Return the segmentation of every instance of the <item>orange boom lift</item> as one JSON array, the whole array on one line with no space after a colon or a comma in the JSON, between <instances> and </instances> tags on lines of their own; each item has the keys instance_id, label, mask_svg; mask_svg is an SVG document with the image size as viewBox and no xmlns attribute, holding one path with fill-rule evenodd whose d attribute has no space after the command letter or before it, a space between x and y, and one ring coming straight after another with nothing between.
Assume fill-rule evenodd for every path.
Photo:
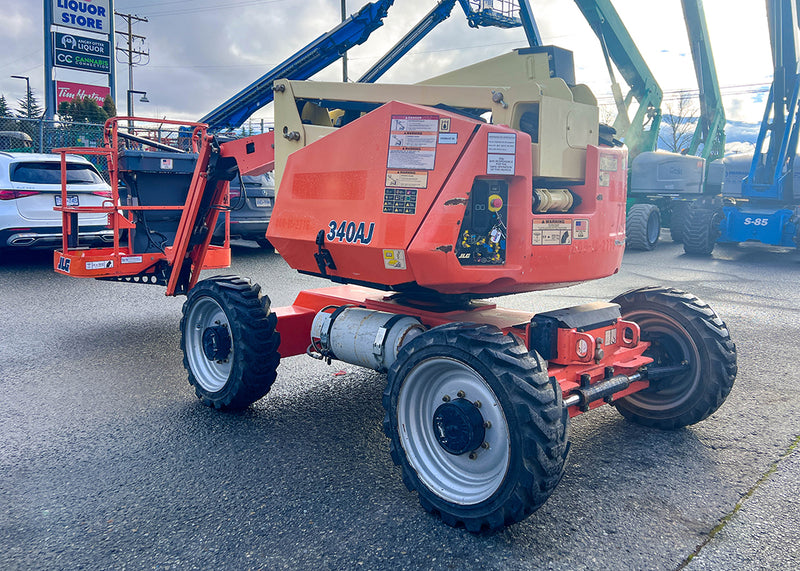
<instances>
[{"instance_id":1,"label":"orange boom lift","mask_svg":"<svg viewBox=\"0 0 800 571\"><path fill-rule=\"evenodd\" d=\"M653 286L629 291L612 300L544 312L507 310L482 298L562 287L611 275L619 269L625 245L626 149L614 146L599 122L597 102L587 87L575 82L571 53L553 46L522 49L415 85L370 85L280 80L274 83L276 130L272 133L225 142L192 125L198 158L181 199L159 209L176 208L181 216L162 219L163 243L153 239L155 219L144 187L147 156L119 148L119 120L110 120L107 152L114 177L126 172L126 204L107 204L111 227L129 231L127 244L104 250L83 250L70 244L81 207L63 207L67 241L55 255L56 270L65 274L164 283L168 295L187 294L181 324L184 364L199 399L212 407L245 407L264 396L274 381L279 359L303 353L328 362L339 360L387 373L384 426L392 457L424 508L470 530L493 529L524 519L546 500L562 476L567 455L569 418L608 403L633 422L667 430L704 420L720 406L731 389L736 371L736 351L725 325L709 306L688 293ZM293 269L336 282L333 287L301 292L292 306L273 308L259 286L236 276L218 276L196 282L199 268L227 263L228 249L209 245L218 214L226 209L226 180L274 168L279 189L267 237ZM162 149L152 155L172 173L150 173L153 184L179 170Z\"/></svg>"}]
</instances>

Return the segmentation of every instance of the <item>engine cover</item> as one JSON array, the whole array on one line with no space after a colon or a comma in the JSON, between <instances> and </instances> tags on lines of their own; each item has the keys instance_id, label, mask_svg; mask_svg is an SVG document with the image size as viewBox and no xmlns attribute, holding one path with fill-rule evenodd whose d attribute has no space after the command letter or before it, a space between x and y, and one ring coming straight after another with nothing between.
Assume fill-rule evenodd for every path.
<instances>
[{"instance_id":1,"label":"engine cover","mask_svg":"<svg viewBox=\"0 0 800 571\"><path fill-rule=\"evenodd\" d=\"M627 151L588 145L585 158L586 182L568 187L579 199L568 213L533 214L532 143L528 134L431 107L390 102L289 155L281 180L267 237L293 269L339 281L397 290L428 289L443 294L486 296L554 288L611 275L618 270L624 250Z\"/></svg>"}]
</instances>

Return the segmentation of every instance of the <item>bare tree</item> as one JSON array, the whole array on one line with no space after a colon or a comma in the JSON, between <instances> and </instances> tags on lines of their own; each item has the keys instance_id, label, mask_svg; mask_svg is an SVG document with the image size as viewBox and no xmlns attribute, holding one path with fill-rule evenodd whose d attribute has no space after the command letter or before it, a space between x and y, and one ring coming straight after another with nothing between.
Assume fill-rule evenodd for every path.
<instances>
[{"instance_id":1,"label":"bare tree","mask_svg":"<svg viewBox=\"0 0 800 571\"><path fill-rule=\"evenodd\" d=\"M605 124L611 126L613 125L616 118L617 113L617 109L615 105L606 103L600 103L599 106L599 119L601 124Z\"/></svg>"},{"instance_id":2,"label":"bare tree","mask_svg":"<svg viewBox=\"0 0 800 571\"><path fill-rule=\"evenodd\" d=\"M699 114L699 106L695 97L690 92L681 92L677 100L666 101L662 106L663 111L662 122L663 127L659 136L660 148L674 152L682 152L690 145Z\"/></svg>"}]
</instances>

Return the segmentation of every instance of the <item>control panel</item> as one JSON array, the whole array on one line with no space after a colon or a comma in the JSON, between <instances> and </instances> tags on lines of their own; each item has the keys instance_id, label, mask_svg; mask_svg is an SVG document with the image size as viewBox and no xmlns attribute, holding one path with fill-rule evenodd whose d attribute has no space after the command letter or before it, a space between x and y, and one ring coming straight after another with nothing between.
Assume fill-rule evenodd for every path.
<instances>
[{"instance_id":1,"label":"control panel","mask_svg":"<svg viewBox=\"0 0 800 571\"><path fill-rule=\"evenodd\" d=\"M505 180L492 180L480 179L474 181L467 207L460 229L459 237L456 247L456 255L461 265L500 265L505 263L507 230L506 226L507 216L508 185Z\"/></svg>"}]
</instances>

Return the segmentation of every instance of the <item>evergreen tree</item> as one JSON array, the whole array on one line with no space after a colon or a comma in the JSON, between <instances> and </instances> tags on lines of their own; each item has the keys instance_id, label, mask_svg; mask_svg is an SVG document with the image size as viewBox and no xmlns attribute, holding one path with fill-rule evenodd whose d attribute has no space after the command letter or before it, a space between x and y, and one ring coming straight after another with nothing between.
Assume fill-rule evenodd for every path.
<instances>
[{"instance_id":1,"label":"evergreen tree","mask_svg":"<svg viewBox=\"0 0 800 571\"><path fill-rule=\"evenodd\" d=\"M35 118L41 116L43 112L31 88L27 92L27 96L18 100L17 116L21 118L28 118L26 117Z\"/></svg>"},{"instance_id":2,"label":"evergreen tree","mask_svg":"<svg viewBox=\"0 0 800 571\"><path fill-rule=\"evenodd\" d=\"M107 95L104 100L102 108L105 113L107 118L114 117L118 114L116 108L114 101L109 94Z\"/></svg>"},{"instance_id":3,"label":"evergreen tree","mask_svg":"<svg viewBox=\"0 0 800 571\"><path fill-rule=\"evenodd\" d=\"M5 96L2 94L0 94L0 118L3 118L12 116L11 110L9 108Z\"/></svg>"},{"instance_id":4,"label":"evergreen tree","mask_svg":"<svg viewBox=\"0 0 800 571\"><path fill-rule=\"evenodd\" d=\"M16 130L14 119L10 119L14 115L9 107L4 95L0 94L0 131Z\"/></svg>"},{"instance_id":5,"label":"evergreen tree","mask_svg":"<svg viewBox=\"0 0 800 571\"><path fill-rule=\"evenodd\" d=\"M76 98L71 101L63 101L58 108L58 113L62 120L74 122L83 122L95 124L103 124L108 117L107 113L104 108L106 101L102 109L91 97L84 97L82 98Z\"/></svg>"}]
</instances>

